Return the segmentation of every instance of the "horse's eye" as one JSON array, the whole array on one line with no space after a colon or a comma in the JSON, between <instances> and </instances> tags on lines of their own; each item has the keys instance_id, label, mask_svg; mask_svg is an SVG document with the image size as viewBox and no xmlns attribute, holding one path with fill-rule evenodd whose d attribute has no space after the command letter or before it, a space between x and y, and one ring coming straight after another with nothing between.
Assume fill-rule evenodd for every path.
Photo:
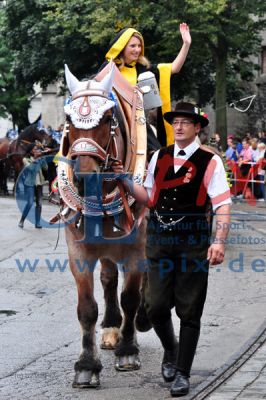
<instances>
[{"instance_id":1,"label":"horse's eye","mask_svg":"<svg viewBox=\"0 0 266 400\"><path fill-rule=\"evenodd\" d=\"M102 120L102 123L105 124L110 124L112 117L109 115L105 116L104 116Z\"/></svg>"}]
</instances>

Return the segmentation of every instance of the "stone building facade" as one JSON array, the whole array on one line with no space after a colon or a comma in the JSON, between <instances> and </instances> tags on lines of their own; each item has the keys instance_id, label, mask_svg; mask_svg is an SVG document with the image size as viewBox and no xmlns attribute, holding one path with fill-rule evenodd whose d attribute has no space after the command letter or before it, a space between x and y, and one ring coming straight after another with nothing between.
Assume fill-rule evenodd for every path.
<instances>
[{"instance_id":1,"label":"stone building facade","mask_svg":"<svg viewBox=\"0 0 266 400\"><path fill-rule=\"evenodd\" d=\"M45 127L51 126L53 129L57 129L64 121L64 110L63 110L65 98L61 93L60 87L60 83L53 84L49 84L45 90L36 85L35 89L36 95L33 99L31 103L31 107L29 110L29 120L31 124L41 115L42 122Z\"/></svg>"}]
</instances>

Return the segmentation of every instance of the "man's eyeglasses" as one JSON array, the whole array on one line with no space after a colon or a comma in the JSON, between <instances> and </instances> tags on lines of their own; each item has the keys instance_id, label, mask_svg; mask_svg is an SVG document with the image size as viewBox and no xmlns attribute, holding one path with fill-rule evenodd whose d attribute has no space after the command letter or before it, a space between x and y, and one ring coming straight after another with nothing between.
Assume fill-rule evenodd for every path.
<instances>
[{"instance_id":1,"label":"man's eyeglasses","mask_svg":"<svg viewBox=\"0 0 266 400\"><path fill-rule=\"evenodd\" d=\"M177 126L180 124L182 128L183 125L184 126L188 126L192 124L194 124L194 122L189 120L173 120L172 123L172 125Z\"/></svg>"}]
</instances>

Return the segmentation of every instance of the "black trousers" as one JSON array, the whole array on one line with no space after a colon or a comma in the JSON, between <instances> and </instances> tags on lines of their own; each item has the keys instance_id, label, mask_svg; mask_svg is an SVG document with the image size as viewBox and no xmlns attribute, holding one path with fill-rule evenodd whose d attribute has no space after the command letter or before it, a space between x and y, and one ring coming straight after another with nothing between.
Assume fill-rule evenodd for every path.
<instances>
[{"instance_id":1,"label":"black trousers","mask_svg":"<svg viewBox=\"0 0 266 400\"><path fill-rule=\"evenodd\" d=\"M177 315L180 319L181 323L199 330L201 318L207 293L209 263L206 258L209 245L209 235L207 230L203 230L199 232L194 229L185 232L181 230L156 232L157 228L152 228L148 227L147 246L148 272L148 282L145 293L145 303L148 316L153 325L157 325L165 323L171 316L171 310L174 306Z\"/></svg>"}]
</instances>

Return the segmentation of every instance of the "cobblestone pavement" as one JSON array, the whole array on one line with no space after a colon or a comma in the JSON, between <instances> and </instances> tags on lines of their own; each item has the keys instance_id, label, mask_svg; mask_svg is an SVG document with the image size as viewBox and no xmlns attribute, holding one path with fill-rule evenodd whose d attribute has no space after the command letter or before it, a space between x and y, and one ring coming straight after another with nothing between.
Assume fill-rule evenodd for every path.
<instances>
[{"instance_id":1,"label":"cobblestone pavement","mask_svg":"<svg viewBox=\"0 0 266 400\"><path fill-rule=\"evenodd\" d=\"M57 229L47 229L37 230L27 221L23 230L17 227L20 214L13 198L0 198L1 215L0 292L0 400L51 399L109 400L114 397L119 400L169 399L169 384L163 383L160 373L162 350L158 340L153 331L138 334L142 366L141 370L128 373L117 373L114 368L114 356L112 351L101 351L100 354L104 367L101 378L101 388L97 390L78 390L71 387L74 374L73 366L78 357L80 346L80 334L78 321L76 315L77 295L74 281L68 267L67 252L63 230L60 230L59 246L55 249L58 233ZM204 383L216 370L220 368L254 336L265 321L265 286L266 230L265 226L266 214L265 204L261 203L256 207L237 202L233 208L231 230L228 242L226 259L223 264L211 269L209 280L209 291L202 321L202 331L191 377L191 397L195 392L197 385ZM97 341L100 336L100 324L103 313L103 297L97 268L95 275L95 292L99 307L99 321L97 325ZM55 206L45 204L42 216L48 219L57 212ZM25 260L29 260L35 271L31 272L28 267L23 271ZM258 384L265 378L265 369L261 368L261 373ZM251 369L250 376L255 372L252 363L242 367ZM178 321L174 317L176 331L178 334ZM246 387L244 370L242 390ZM257 400L264 399L264 394L260 397L249 397ZM219 397L224 400L238 397ZM263 354L258 351L258 359Z\"/></svg>"},{"instance_id":2,"label":"cobblestone pavement","mask_svg":"<svg viewBox=\"0 0 266 400\"><path fill-rule=\"evenodd\" d=\"M225 383L206 399L210 400L257 400L266 399L266 343L264 343L246 363Z\"/></svg>"}]
</instances>

